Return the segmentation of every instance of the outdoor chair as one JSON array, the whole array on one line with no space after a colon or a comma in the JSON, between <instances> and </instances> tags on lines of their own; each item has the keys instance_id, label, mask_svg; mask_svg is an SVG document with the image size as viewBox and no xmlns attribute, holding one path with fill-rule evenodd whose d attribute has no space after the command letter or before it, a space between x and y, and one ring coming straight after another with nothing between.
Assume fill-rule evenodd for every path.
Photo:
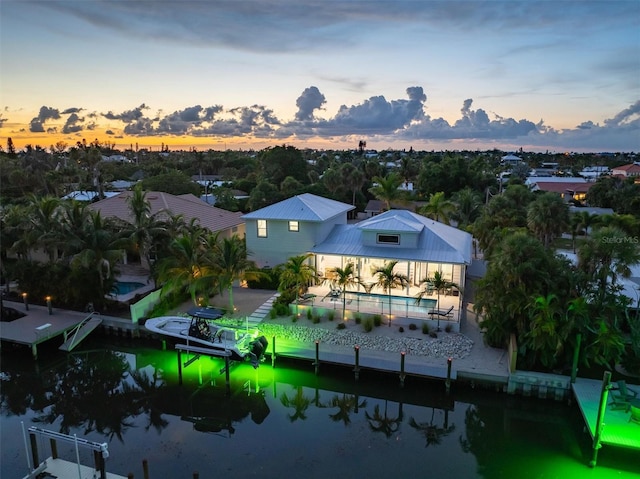
<instances>
[{"instance_id":1,"label":"outdoor chair","mask_svg":"<svg viewBox=\"0 0 640 479\"><path fill-rule=\"evenodd\" d=\"M454 308L452 305L448 310L432 309L433 310L428 311L428 315L430 315L433 319L433 316L437 316L448 317L453 314L452 313Z\"/></svg>"}]
</instances>

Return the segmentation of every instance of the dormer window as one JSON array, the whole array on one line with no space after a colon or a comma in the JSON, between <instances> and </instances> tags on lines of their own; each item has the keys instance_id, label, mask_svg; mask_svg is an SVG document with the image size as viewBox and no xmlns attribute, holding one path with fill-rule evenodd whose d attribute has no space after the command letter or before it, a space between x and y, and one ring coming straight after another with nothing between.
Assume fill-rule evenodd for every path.
<instances>
[{"instance_id":1,"label":"dormer window","mask_svg":"<svg viewBox=\"0 0 640 479\"><path fill-rule=\"evenodd\" d=\"M399 245L400 243L400 236L397 234L377 234L377 242L378 244L382 244Z\"/></svg>"}]
</instances>

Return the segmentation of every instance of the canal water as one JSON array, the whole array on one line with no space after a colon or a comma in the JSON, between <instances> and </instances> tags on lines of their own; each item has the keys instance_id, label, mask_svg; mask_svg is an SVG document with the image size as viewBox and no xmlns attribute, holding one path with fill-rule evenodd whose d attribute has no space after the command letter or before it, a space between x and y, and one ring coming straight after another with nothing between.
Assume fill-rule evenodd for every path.
<instances>
[{"instance_id":1,"label":"canal water","mask_svg":"<svg viewBox=\"0 0 640 479\"><path fill-rule=\"evenodd\" d=\"M586 465L591 456L590 441L576 405L511 396L486 389L454 384L448 395L443 383L408 378L403 389L397 376L363 371L357 383L351 371L321 366L319 376L308 363L277 363L275 369L267 362L255 371L248 363L231 367L228 393L220 359L200 358L183 370L183 386L178 385L177 355L172 351L160 351L150 344L96 337L72 355L49 351L36 363L26 351L3 348L1 360L0 477L4 479L22 478L28 471L22 429L31 425L109 444L108 472L142 478L142 459L148 460L150 479L190 479L196 471L200 478L378 478L517 479L640 478L640 456L637 452L603 447L595 470ZM75 449L69 445L58 445L59 456L75 462ZM38 440L41 456L50 452L48 440ZM92 465L92 455L81 451L81 462Z\"/></svg>"}]
</instances>

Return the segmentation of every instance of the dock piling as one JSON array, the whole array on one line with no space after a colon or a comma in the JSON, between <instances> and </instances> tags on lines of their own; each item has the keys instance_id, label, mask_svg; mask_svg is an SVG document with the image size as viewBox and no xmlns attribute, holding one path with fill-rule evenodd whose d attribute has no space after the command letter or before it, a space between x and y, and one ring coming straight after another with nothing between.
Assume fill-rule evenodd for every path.
<instances>
[{"instance_id":1,"label":"dock piling","mask_svg":"<svg viewBox=\"0 0 640 479\"><path fill-rule=\"evenodd\" d=\"M315 360L314 364L315 370L315 374L318 375L319 373L319 364L320 366L319 357L319 340L315 340Z\"/></svg>"},{"instance_id":2,"label":"dock piling","mask_svg":"<svg viewBox=\"0 0 640 479\"><path fill-rule=\"evenodd\" d=\"M593 439L593 453L591 461L590 460L589 465L592 469L596 466L599 449L602 447L601 442L602 429L604 425L603 423L608 397L608 393L611 386L610 381L612 373L609 371L605 371L603 377L602 386L595 429L595 433Z\"/></svg>"},{"instance_id":3,"label":"dock piling","mask_svg":"<svg viewBox=\"0 0 640 479\"><path fill-rule=\"evenodd\" d=\"M149 474L148 461L147 459L143 459L143 475L144 479L149 479Z\"/></svg>"},{"instance_id":4,"label":"dock piling","mask_svg":"<svg viewBox=\"0 0 640 479\"><path fill-rule=\"evenodd\" d=\"M452 358L448 358L447 361L447 377L445 383L446 391L447 395L450 391L451 383L451 374L452 362Z\"/></svg>"},{"instance_id":5,"label":"dock piling","mask_svg":"<svg viewBox=\"0 0 640 479\"><path fill-rule=\"evenodd\" d=\"M360 369L359 364L359 355L360 349L359 345L355 345L354 347L355 355L355 361L354 372L355 380L358 381L359 379L359 373Z\"/></svg>"},{"instance_id":6,"label":"dock piling","mask_svg":"<svg viewBox=\"0 0 640 479\"><path fill-rule=\"evenodd\" d=\"M406 355L405 351L403 351L399 354L401 354L400 373L400 381L401 387L404 387L405 380L406 376L405 371L405 355Z\"/></svg>"},{"instance_id":7,"label":"dock piling","mask_svg":"<svg viewBox=\"0 0 640 479\"><path fill-rule=\"evenodd\" d=\"M272 349L271 362L272 368L275 368L276 354L276 336L274 335L272 339Z\"/></svg>"}]
</instances>

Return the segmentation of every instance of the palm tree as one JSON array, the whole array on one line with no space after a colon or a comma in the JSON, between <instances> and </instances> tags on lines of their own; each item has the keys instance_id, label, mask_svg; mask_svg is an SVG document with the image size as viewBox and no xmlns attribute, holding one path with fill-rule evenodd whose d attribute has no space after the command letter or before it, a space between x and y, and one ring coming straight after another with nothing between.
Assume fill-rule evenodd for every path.
<instances>
[{"instance_id":1,"label":"palm tree","mask_svg":"<svg viewBox=\"0 0 640 479\"><path fill-rule=\"evenodd\" d=\"M459 286L455 283L445 279L441 271L435 271L433 277L427 277L420 281L420 285L426 285L427 287L421 290L416 298L416 303L418 306L424 297L429 291L430 288L437 293L437 301L436 308L440 308L440 293L454 287L459 289ZM437 314L437 330L440 331L440 316Z\"/></svg>"},{"instance_id":2,"label":"palm tree","mask_svg":"<svg viewBox=\"0 0 640 479\"><path fill-rule=\"evenodd\" d=\"M529 328L523 339L524 344L533 350L543 366L550 368L555 366L571 331L571 324L567 321L568 317L562 313L558 298L555 294L547 294L549 295L536 297L533 304L529 307L530 315Z\"/></svg>"},{"instance_id":3,"label":"palm tree","mask_svg":"<svg viewBox=\"0 0 640 479\"><path fill-rule=\"evenodd\" d=\"M403 274L394 272L394 268L398 262L397 260L389 261L382 266L372 268L372 274L376 279L376 285L388 292L389 312L388 325L391 326L391 289L397 287L405 287L408 283L408 278Z\"/></svg>"},{"instance_id":4,"label":"palm tree","mask_svg":"<svg viewBox=\"0 0 640 479\"><path fill-rule=\"evenodd\" d=\"M215 275L206 258L209 252L205 246L205 230L195 228L169 243L168 254L158 262L157 268L158 280L163 286L163 293L178 291L188 291L194 305L198 305L198 297L202 296L207 298L211 295L213 288L211 280Z\"/></svg>"},{"instance_id":5,"label":"palm tree","mask_svg":"<svg viewBox=\"0 0 640 479\"><path fill-rule=\"evenodd\" d=\"M545 247L548 247L552 241L566 230L569 224L569 210L567 205L557 194L546 192L537 197L534 201L530 203L527 209L527 226L532 233L543 243Z\"/></svg>"},{"instance_id":6,"label":"palm tree","mask_svg":"<svg viewBox=\"0 0 640 479\"><path fill-rule=\"evenodd\" d=\"M132 246L138 253L141 259L146 261L148 266L152 271L151 251L154 239L164 234L166 230L163 223L158 216L161 212L151 214L151 203L146 199L147 192L143 191L141 184L137 184L133 190L132 195L127 198L127 202L133 219L127 232Z\"/></svg>"},{"instance_id":7,"label":"palm tree","mask_svg":"<svg viewBox=\"0 0 640 479\"><path fill-rule=\"evenodd\" d=\"M404 201L404 193L398 189L403 182L402 176L394 172L384 177L377 176L373 178L373 182L377 185L369 188L369 192L374 195L375 198L383 202L386 210L390 210L392 202L396 201L400 202Z\"/></svg>"},{"instance_id":8,"label":"palm tree","mask_svg":"<svg viewBox=\"0 0 640 479\"><path fill-rule=\"evenodd\" d=\"M467 187L455 193L452 198L455 208L451 215L452 219L456 220L458 224L458 228L463 229L472 224L480 215L482 203L479 194L475 191L468 187Z\"/></svg>"},{"instance_id":9,"label":"palm tree","mask_svg":"<svg viewBox=\"0 0 640 479\"><path fill-rule=\"evenodd\" d=\"M343 304L342 316L343 320L346 320L345 314L346 308L346 291L348 287L354 286L359 284L359 278L355 277L354 264L350 262L344 268L334 267L334 275L332 282L340 288L342 296Z\"/></svg>"},{"instance_id":10,"label":"palm tree","mask_svg":"<svg viewBox=\"0 0 640 479\"><path fill-rule=\"evenodd\" d=\"M298 306L300 293L305 291L309 284L313 284L317 281L318 275L316 268L309 263L309 259L313 257L313 254L309 253L290 257L284 265L280 277L279 290L282 292L294 288L296 293L296 316L298 313Z\"/></svg>"},{"instance_id":11,"label":"palm tree","mask_svg":"<svg viewBox=\"0 0 640 479\"><path fill-rule=\"evenodd\" d=\"M344 163L338 170L342 177L344 184L352 193L352 205L355 205L356 192L361 189L366 179L363 171L355 166L351 163Z\"/></svg>"},{"instance_id":12,"label":"palm tree","mask_svg":"<svg viewBox=\"0 0 640 479\"><path fill-rule=\"evenodd\" d=\"M229 295L229 311L231 315L235 310L233 298L233 284L236 280L251 279L257 278L260 274L257 270L256 264L247 258L251 254L247 249L245 240L235 235L229 238L224 238L220 241L217 237L217 234L212 234L208 241L210 248L213 244L211 260L211 265L217 277L217 282L221 292L226 288Z\"/></svg>"},{"instance_id":13,"label":"palm tree","mask_svg":"<svg viewBox=\"0 0 640 479\"><path fill-rule=\"evenodd\" d=\"M366 400L360 401L356 395L349 395L343 394L341 398L336 394L329 403L331 407L337 407L338 411L334 414L330 414L329 417L336 422L342 422L346 426L351 423L350 415L353 410L357 412L358 408L366 407Z\"/></svg>"},{"instance_id":14,"label":"palm tree","mask_svg":"<svg viewBox=\"0 0 640 479\"><path fill-rule=\"evenodd\" d=\"M439 192L430 195L428 203L419 209L420 214L427 217L446 224L449 224L451 215L455 210L455 204L445 198L444 192Z\"/></svg>"}]
</instances>

